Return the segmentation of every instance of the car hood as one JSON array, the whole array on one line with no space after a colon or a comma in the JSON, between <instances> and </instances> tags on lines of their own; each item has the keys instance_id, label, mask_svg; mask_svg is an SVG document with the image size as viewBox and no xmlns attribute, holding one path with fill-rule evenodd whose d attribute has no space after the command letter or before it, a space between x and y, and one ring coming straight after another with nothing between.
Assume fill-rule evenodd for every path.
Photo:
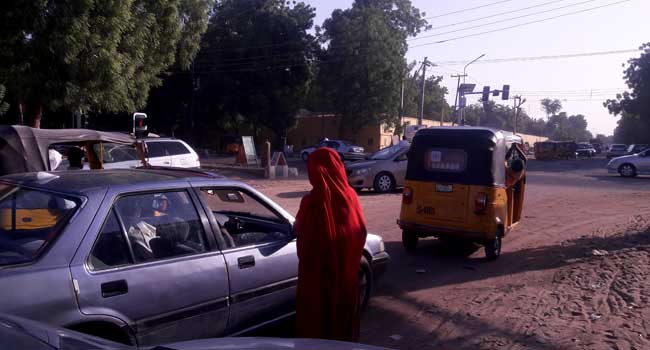
<instances>
[{"instance_id":1,"label":"car hood","mask_svg":"<svg viewBox=\"0 0 650 350\"><path fill-rule=\"evenodd\" d=\"M386 348L382 348L355 343L349 343L316 339L297 339L275 338L258 338L236 337L229 337L227 338L202 339L164 345L164 349L193 350L255 350L259 349L272 350L320 350L324 349L333 350L387 350Z\"/></svg>"},{"instance_id":2,"label":"car hood","mask_svg":"<svg viewBox=\"0 0 650 350\"><path fill-rule=\"evenodd\" d=\"M362 160L364 161L359 161L346 164L346 169L349 170L353 170L365 168L371 168L377 165L378 161L376 160Z\"/></svg>"},{"instance_id":3,"label":"car hood","mask_svg":"<svg viewBox=\"0 0 650 350\"><path fill-rule=\"evenodd\" d=\"M633 155L627 155L619 157L614 158L609 162L616 162L629 160L633 160L638 158L639 157L635 154Z\"/></svg>"}]
</instances>

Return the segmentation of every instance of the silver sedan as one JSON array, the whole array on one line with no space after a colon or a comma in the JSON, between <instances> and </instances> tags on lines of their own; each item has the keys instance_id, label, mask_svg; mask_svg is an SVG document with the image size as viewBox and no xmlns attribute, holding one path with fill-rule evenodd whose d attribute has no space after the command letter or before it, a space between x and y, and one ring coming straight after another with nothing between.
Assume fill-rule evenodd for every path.
<instances>
[{"instance_id":1,"label":"silver sedan","mask_svg":"<svg viewBox=\"0 0 650 350\"><path fill-rule=\"evenodd\" d=\"M618 173L624 177L634 177L638 175L650 175L650 148L636 154L619 157L612 159L607 165L608 173Z\"/></svg>"},{"instance_id":2,"label":"silver sedan","mask_svg":"<svg viewBox=\"0 0 650 350\"><path fill-rule=\"evenodd\" d=\"M410 147L410 143L404 142L397 145L385 148L369 156L366 160L346 164L346 170L349 184L356 189L372 188L379 193L385 193L403 185L408 160L407 153Z\"/></svg>"}]
</instances>

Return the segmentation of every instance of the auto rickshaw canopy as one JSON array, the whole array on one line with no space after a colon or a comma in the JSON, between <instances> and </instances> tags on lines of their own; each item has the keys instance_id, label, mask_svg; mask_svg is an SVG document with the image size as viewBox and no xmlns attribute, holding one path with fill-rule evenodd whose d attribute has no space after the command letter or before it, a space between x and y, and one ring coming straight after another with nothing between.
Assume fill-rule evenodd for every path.
<instances>
[{"instance_id":1,"label":"auto rickshaw canopy","mask_svg":"<svg viewBox=\"0 0 650 350\"><path fill-rule=\"evenodd\" d=\"M117 132L108 132L85 129L40 129L23 126L0 126L0 176L15 173L45 171L50 170L48 150L53 144L73 144L84 145L105 142L128 145L135 145L136 139L129 134Z\"/></svg>"},{"instance_id":2,"label":"auto rickshaw canopy","mask_svg":"<svg viewBox=\"0 0 650 350\"><path fill-rule=\"evenodd\" d=\"M459 127L435 127L419 130L414 138L409 152L406 176L407 180L465 184L468 185L505 186L505 161L508 145L506 137L502 131L490 128L461 126ZM427 169L426 163L429 152L434 149L441 150L461 150L466 154L465 163L462 171L451 171L443 169Z\"/></svg>"}]
</instances>

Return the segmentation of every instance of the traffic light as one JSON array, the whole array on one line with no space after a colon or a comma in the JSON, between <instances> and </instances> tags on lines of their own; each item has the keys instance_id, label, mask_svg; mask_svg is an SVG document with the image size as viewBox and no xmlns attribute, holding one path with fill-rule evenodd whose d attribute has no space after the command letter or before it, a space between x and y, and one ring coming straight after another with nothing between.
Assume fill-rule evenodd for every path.
<instances>
[{"instance_id":1,"label":"traffic light","mask_svg":"<svg viewBox=\"0 0 650 350\"><path fill-rule=\"evenodd\" d=\"M486 102L487 101L489 100L490 91L490 87L488 86L484 86L483 88L482 97L482 101Z\"/></svg>"},{"instance_id":2,"label":"traffic light","mask_svg":"<svg viewBox=\"0 0 650 350\"><path fill-rule=\"evenodd\" d=\"M509 99L509 95L510 85L503 85L502 96L502 100L507 100Z\"/></svg>"},{"instance_id":3,"label":"traffic light","mask_svg":"<svg viewBox=\"0 0 650 350\"><path fill-rule=\"evenodd\" d=\"M135 137L138 138L143 138L147 136L148 136L148 128L146 124L144 123L148 116L144 113L134 113L133 116L133 132Z\"/></svg>"}]
</instances>

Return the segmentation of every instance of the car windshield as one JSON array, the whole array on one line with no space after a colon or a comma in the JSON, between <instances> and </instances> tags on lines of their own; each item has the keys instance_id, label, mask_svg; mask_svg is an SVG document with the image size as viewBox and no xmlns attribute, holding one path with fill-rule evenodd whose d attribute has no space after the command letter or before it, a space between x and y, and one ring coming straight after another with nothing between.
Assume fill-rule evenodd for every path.
<instances>
[{"instance_id":1,"label":"car windshield","mask_svg":"<svg viewBox=\"0 0 650 350\"><path fill-rule=\"evenodd\" d=\"M0 184L0 266L27 262L36 259L54 239L58 236L68 218L73 214L78 206L77 200L52 193L24 188L12 185Z\"/></svg>"},{"instance_id":2,"label":"car windshield","mask_svg":"<svg viewBox=\"0 0 650 350\"><path fill-rule=\"evenodd\" d=\"M391 146L380 150L372 154L368 159L373 160L386 160L391 158L394 156L403 149L403 147L398 145L394 145L396 146Z\"/></svg>"}]
</instances>

